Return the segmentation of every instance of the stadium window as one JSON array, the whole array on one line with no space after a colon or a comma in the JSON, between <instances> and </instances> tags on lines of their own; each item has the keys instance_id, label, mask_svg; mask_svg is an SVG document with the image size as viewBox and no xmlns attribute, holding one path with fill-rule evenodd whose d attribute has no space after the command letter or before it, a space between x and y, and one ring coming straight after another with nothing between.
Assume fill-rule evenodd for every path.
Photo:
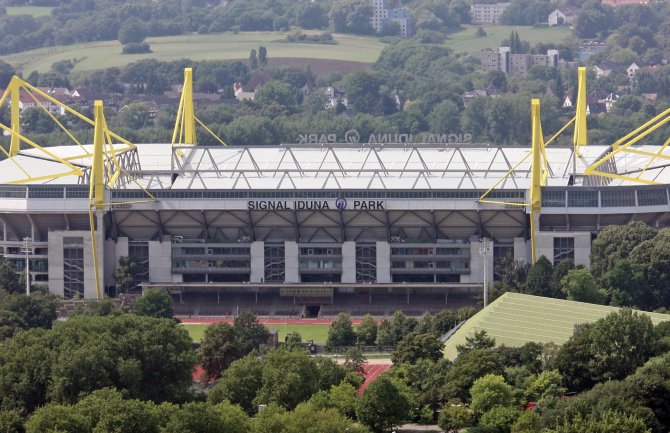
<instances>
[{"instance_id":1,"label":"stadium window","mask_svg":"<svg viewBox=\"0 0 670 433\"><path fill-rule=\"evenodd\" d=\"M635 191L630 189L624 190L603 190L601 193L601 203L603 207L630 207L635 206Z\"/></svg>"},{"instance_id":2,"label":"stadium window","mask_svg":"<svg viewBox=\"0 0 670 433\"><path fill-rule=\"evenodd\" d=\"M641 206L652 206L667 205L667 194L666 189L643 189L637 191L638 199L638 204Z\"/></svg>"},{"instance_id":3,"label":"stadium window","mask_svg":"<svg viewBox=\"0 0 670 433\"><path fill-rule=\"evenodd\" d=\"M565 259L570 259L574 260L574 237L554 237L554 265L556 265L561 261Z\"/></svg>"},{"instance_id":4,"label":"stadium window","mask_svg":"<svg viewBox=\"0 0 670 433\"><path fill-rule=\"evenodd\" d=\"M598 207L598 191L590 190L568 190L568 206L573 207Z\"/></svg>"}]
</instances>

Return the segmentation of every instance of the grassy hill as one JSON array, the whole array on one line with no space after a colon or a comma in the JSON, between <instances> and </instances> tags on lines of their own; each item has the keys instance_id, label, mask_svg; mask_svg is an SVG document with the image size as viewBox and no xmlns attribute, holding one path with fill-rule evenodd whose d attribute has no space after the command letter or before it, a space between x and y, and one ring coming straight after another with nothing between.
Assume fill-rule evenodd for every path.
<instances>
[{"instance_id":1,"label":"grassy hill","mask_svg":"<svg viewBox=\"0 0 670 433\"><path fill-rule=\"evenodd\" d=\"M457 354L456 346L465 343L466 338L481 330L486 330L489 335L495 338L496 344L514 347L518 347L530 341L542 343L553 342L560 345L566 342L573 333L574 325L584 323L590 323L604 317L619 308L592 304L513 293L508 292L471 318L446 342L444 352L446 358L453 359ZM670 315L642 312L649 315L654 325L670 319Z\"/></svg>"},{"instance_id":2,"label":"grassy hill","mask_svg":"<svg viewBox=\"0 0 670 433\"><path fill-rule=\"evenodd\" d=\"M153 52L148 54L121 55L121 46L118 41L95 42L75 45L44 48L6 56L2 59L18 67L25 75L34 70L42 72L50 70L52 64L60 60L79 59L74 71L86 71L111 67L122 67L132 62L142 59L156 59L166 61L187 58L194 60L204 60L247 59L251 49L258 49L259 44L266 46L270 59L289 58L298 58L371 63L375 61L385 46L378 38L340 34L333 35L338 45L303 44L278 42L287 35L281 32L247 32L236 34L187 35L151 38L147 39ZM450 35L444 45L458 52L476 53L485 48L497 48L503 39L507 38L512 30L518 31L522 39L530 41L531 45L540 42L561 42L570 34L570 30L565 28L546 28L499 26L485 26L486 37L476 37L476 26L468 26L464 30Z\"/></svg>"}]
</instances>

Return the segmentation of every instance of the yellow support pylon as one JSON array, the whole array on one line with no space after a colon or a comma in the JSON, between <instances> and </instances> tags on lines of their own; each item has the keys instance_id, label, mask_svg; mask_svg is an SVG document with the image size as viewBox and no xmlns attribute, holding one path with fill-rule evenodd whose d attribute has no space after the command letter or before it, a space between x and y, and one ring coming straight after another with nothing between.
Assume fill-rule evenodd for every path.
<instances>
[{"instance_id":1,"label":"yellow support pylon","mask_svg":"<svg viewBox=\"0 0 670 433\"><path fill-rule=\"evenodd\" d=\"M531 103L532 133L532 147L531 151L532 155L531 172L530 207L531 252L531 260L533 265L537 261L536 240L536 235L539 227L539 218L541 210L541 188L547 178L543 175L543 162L542 157L544 149L544 143L541 126L540 99L533 99Z\"/></svg>"},{"instance_id":2,"label":"yellow support pylon","mask_svg":"<svg viewBox=\"0 0 670 433\"><path fill-rule=\"evenodd\" d=\"M15 156L19 153L20 147L20 136L19 138L20 130L20 88L17 80L12 79L7 90L9 91L11 104L10 108L11 118L11 122L10 126L12 131L14 132L11 137L9 153L10 156Z\"/></svg>"},{"instance_id":3,"label":"yellow support pylon","mask_svg":"<svg viewBox=\"0 0 670 433\"><path fill-rule=\"evenodd\" d=\"M587 145L588 138L587 135L587 125L586 80L586 67L578 67L578 90L576 102L576 106L575 125L573 141L574 143L574 152L576 157L581 156L581 147Z\"/></svg>"}]
</instances>

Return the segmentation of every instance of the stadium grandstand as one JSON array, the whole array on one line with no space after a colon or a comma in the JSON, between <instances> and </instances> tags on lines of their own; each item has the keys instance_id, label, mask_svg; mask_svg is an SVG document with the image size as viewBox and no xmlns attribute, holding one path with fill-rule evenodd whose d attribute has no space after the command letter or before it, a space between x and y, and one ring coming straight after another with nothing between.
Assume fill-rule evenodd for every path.
<instances>
[{"instance_id":1,"label":"stadium grandstand","mask_svg":"<svg viewBox=\"0 0 670 433\"><path fill-rule=\"evenodd\" d=\"M6 159L0 161L0 249L21 273L28 254L32 282L66 298L98 298L113 291L115 270L121 257L134 257L141 267L136 280L144 287L163 287L176 297L180 314L222 315L249 308L261 315L333 315L342 310L358 315L368 313L387 315L398 309L413 314L466 305L494 276L494 262L506 256L530 262L543 255L556 262L568 258L588 267L592 238L606 226L640 219L655 227L667 226L670 216L666 146L637 144L644 132L637 131L635 145L553 147L543 141L537 100L533 102L533 140L532 148L450 143L445 144L373 143L287 144L276 147L197 146L196 125L211 133L193 114L188 69L172 143L132 144L107 129L101 104L96 104L94 120L67 109L94 127L94 143L44 148L21 135L17 112L12 108L12 126L0 125L12 137ZM0 105L21 91L40 92L16 77L0 101ZM586 127L578 107L574 121L576 132Z\"/></svg>"}]
</instances>

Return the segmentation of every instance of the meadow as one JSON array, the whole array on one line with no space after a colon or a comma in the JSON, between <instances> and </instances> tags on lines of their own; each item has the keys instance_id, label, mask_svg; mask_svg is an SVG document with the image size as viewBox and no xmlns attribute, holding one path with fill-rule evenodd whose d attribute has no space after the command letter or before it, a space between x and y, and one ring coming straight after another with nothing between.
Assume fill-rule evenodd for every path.
<instances>
[{"instance_id":1,"label":"meadow","mask_svg":"<svg viewBox=\"0 0 670 433\"><path fill-rule=\"evenodd\" d=\"M270 324L272 325L265 325L270 329L277 329L279 332L279 341L283 341L287 333L299 332L301 335L303 343L311 339L317 344L325 344L327 339L329 325L318 325L314 324L298 325ZM203 335L206 327L210 325L196 324L182 324L187 330L193 341L197 342L201 341Z\"/></svg>"},{"instance_id":2,"label":"meadow","mask_svg":"<svg viewBox=\"0 0 670 433\"><path fill-rule=\"evenodd\" d=\"M270 61L285 64L290 59L297 59L294 63L311 64L314 69L337 70L345 68L339 72L345 73L353 66L373 63L386 45L375 37L335 34L336 45L280 42L288 34L283 32L245 32L236 34L230 33L199 35L188 35L148 38L152 53L144 54L122 55L119 41L94 42L76 45L48 47L5 56L3 60L9 62L25 74L35 70L42 72L49 71L53 63L63 60L75 60L74 71L89 71L112 67L121 67L141 59L152 59L167 61L188 58L195 61L212 60L248 59L250 51L262 45L267 48ZM537 43L562 42L572 33L568 28L545 28L510 26L483 26L487 36L476 37L476 26L466 26L462 31L449 35L444 45L459 53L477 53L486 48L496 49L502 40L507 38L512 30L518 31L521 39L529 41L533 45Z\"/></svg>"}]
</instances>

